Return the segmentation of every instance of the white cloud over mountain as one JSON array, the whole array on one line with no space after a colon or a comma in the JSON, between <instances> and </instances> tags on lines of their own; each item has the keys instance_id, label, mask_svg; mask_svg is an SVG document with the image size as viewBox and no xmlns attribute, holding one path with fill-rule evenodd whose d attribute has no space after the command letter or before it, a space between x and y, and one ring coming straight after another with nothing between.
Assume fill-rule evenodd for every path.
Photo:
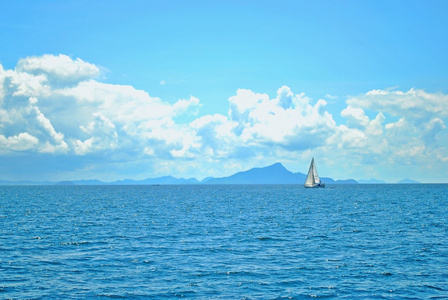
<instances>
[{"instance_id":1,"label":"white cloud over mountain","mask_svg":"<svg viewBox=\"0 0 448 300\"><path fill-rule=\"evenodd\" d=\"M339 114L346 120L346 124L337 124L323 99L315 101L302 94L294 94L288 86L279 87L275 98L246 89L239 89L229 100L229 114L197 115L201 102L193 96L171 104L131 86L102 83L98 79L101 70L93 64L63 55L22 58L14 70L5 70L0 64L0 153L3 157L42 154L62 155L68 159L95 156L97 165L114 163L131 164L144 160L151 161L158 166L159 171L175 174L190 173L195 169L205 169L212 164L220 166L211 174L201 171L206 175L220 176L216 170L240 171L238 168L258 166L277 161L290 161L299 157L309 158L313 154L324 157L329 171L336 161L351 162L340 166L335 173L328 176L347 177L362 176L363 169L357 173L352 170L354 165L364 166L375 164L389 171L394 164L414 165L429 162L431 167L440 170L448 161L447 137L445 121L448 116L448 95L428 93L417 89L406 91L375 90L347 99L347 105ZM189 123L179 123L175 117L192 114L197 117Z\"/></svg>"}]
</instances>

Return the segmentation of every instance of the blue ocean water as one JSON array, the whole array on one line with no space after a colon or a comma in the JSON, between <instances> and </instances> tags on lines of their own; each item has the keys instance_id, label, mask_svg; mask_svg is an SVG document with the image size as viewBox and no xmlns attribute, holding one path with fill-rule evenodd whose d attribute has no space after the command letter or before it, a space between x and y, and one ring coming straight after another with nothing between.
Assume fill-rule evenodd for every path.
<instances>
[{"instance_id":1,"label":"blue ocean water","mask_svg":"<svg viewBox=\"0 0 448 300\"><path fill-rule=\"evenodd\" d=\"M107 298L145 299L181 298L210 299L304 299L308 298L395 299L448 298L448 185L336 185L321 189L306 189L299 185L237 185L227 186L188 185L180 186L0 186L0 299L98 299Z\"/></svg>"}]
</instances>

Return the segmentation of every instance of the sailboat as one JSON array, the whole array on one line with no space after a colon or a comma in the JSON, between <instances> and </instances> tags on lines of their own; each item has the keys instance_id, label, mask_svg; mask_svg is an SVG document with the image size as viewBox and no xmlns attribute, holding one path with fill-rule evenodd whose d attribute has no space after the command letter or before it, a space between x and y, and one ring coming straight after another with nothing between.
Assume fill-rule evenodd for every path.
<instances>
[{"instance_id":1,"label":"sailboat","mask_svg":"<svg viewBox=\"0 0 448 300\"><path fill-rule=\"evenodd\" d=\"M305 188L323 188L325 187L325 183L321 181L318 175L316 167L314 162L314 158L312 158L312 159L307 176L306 180L304 184Z\"/></svg>"}]
</instances>

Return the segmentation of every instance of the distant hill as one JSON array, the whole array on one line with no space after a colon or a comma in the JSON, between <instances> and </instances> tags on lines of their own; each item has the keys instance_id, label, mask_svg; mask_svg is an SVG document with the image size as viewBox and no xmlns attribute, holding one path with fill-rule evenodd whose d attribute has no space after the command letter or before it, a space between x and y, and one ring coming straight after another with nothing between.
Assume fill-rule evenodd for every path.
<instances>
[{"instance_id":1,"label":"distant hill","mask_svg":"<svg viewBox=\"0 0 448 300\"><path fill-rule=\"evenodd\" d=\"M262 168L254 168L246 171L240 172L230 176L221 178L213 178L209 179L204 183L209 184L295 184L304 182L306 178L306 175L302 173L293 173L288 170L280 163L278 163Z\"/></svg>"},{"instance_id":2,"label":"distant hill","mask_svg":"<svg viewBox=\"0 0 448 300\"><path fill-rule=\"evenodd\" d=\"M269 166L260 168L253 168L246 171L240 172L227 177L218 178L208 177L199 182L196 178L176 178L172 176L166 176L141 180L136 180L128 179L111 182L104 182L97 180L83 180L71 181L49 182L41 182L23 181L19 182L5 181L0 181L0 185L88 185L171 185L194 184L281 184L304 184L307 175L299 172L295 173L288 170L279 162ZM352 179L342 180L337 180L327 177L321 177L321 180L327 184L357 184L358 182Z\"/></svg>"},{"instance_id":3,"label":"distant hill","mask_svg":"<svg viewBox=\"0 0 448 300\"><path fill-rule=\"evenodd\" d=\"M181 178L177 178L170 176L164 176L162 177L154 178L150 178L142 180L136 180L128 179L120 180L112 182L104 182L97 180L86 180L72 181L76 185L142 185L165 184L174 184L172 185L181 184L195 184L200 182L194 178L187 179Z\"/></svg>"},{"instance_id":4,"label":"distant hill","mask_svg":"<svg viewBox=\"0 0 448 300\"><path fill-rule=\"evenodd\" d=\"M359 183L364 184L385 184L386 182L381 180L373 179L373 178L368 180L364 179L359 180Z\"/></svg>"},{"instance_id":5,"label":"distant hill","mask_svg":"<svg viewBox=\"0 0 448 300\"><path fill-rule=\"evenodd\" d=\"M357 184L359 183L355 180L354 179L338 180L335 181L334 179L327 177L320 177L321 181L322 181L327 184ZM304 178L303 183L305 180ZM306 179L306 176L305 177Z\"/></svg>"},{"instance_id":6,"label":"distant hill","mask_svg":"<svg viewBox=\"0 0 448 300\"><path fill-rule=\"evenodd\" d=\"M353 179L347 179L345 180L338 180L334 183L337 184L358 184L359 182Z\"/></svg>"},{"instance_id":7,"label":"distant hill","mask_svg":"<svg viewBox=\"0 0 448 300\"><path fill-rule=\"evenodd\" d=\"M404 179L403 179L397 182L397 184L418 184L421 183L417 181L412 179L406 178Z\"/></svg>"},{"instance_id":8,"label":"distant hill","mask_svg":"<svg viewBox=\"0 0 448 300\"><path fill-rule=\"evenodd\" d=\"M255 168L234 174L230 176L221 178L209 178L201 182L207 184L304 184L306 177L306 175L300 172L294 173L288 170L280 163L275 163L275 164L262 168ZM327 184L357 184L357 181L352 179L346 180L338 180L336 181L331 178L323 177L320 179Z\"/></svg>"},{"instance_id":9,"label":"distant hill","mask_svg":"<svg viewBox=\"0 0 448 300\"><path fill-rule=\"evenodd\" d=\"M137 181L128 179L120 181L116 181L109 184L122 185L143 185L162 184L196 184L200 182L197 179L193 178L187 179L181 178L177 178L170 176L162 176L164 177L152 178Z\"/></svg>"},{"instance_id":10,"label":"distant hill","mask_svg":"<svg viewBox=\"0 0 448 300\"><path fill-rule=\"evenodd\" d=\"M71 181L76 185L106 185L107 183L97 180L80 180L76 181Z\"/></svg>"},{"instance_id":11,"label":"distant hill","mask_svg":"<svg viewBox=\"0 0 448 300\"><path fill-rule=\"evenodd\" d=\"M0 180L0 185L38 185L52 185L56 184L54 182L46 181L14 181L4 180Z\"/></svg>"},{"instance_id":12,"label":"distant hill","mask_svg":"<svg viewBox=\"0 0 448 300\"><path fill-rule=\"evenodd\" d=\"M71 181L61 181L55 184L57 185L70 186L74 185L75 184Z\"/></svg>"},{"instance_id":13,"label":"distant hill","mask_svg":"<svg viewBox=\"0 0 448 300\"><path fill-rule=\"evenodd\" d=\"M203 179L203 181L202 179L200 183L205 183L209 181L210 180L214 179L214 177L207 177Z\"/></svg>"}]
</instances>

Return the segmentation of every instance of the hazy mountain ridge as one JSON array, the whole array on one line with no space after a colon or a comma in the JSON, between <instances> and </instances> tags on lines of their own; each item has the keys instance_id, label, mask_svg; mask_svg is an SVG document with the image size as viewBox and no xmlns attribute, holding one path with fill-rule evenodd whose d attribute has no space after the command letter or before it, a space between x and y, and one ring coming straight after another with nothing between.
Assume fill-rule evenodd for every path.
<instances>
[{"instance_id":1,"label":"hazy mountain ridge","mask_svg":"<svg viewBox=\"0 0 448 300\"><path fill-rule=\"evenodd\" d=\"M416 184L421 183L417 181L412 179L406 178L405 179L398 181L397 184Z\"/></svg>"},{"instance_id":2,"label":"hazy mountain ridge","mask_svg":"<svg viewBox=\"0 0 448 300\"><path fill-rule=\"evenodd\" d=\"M386 182L382 180L378 180L373 178L369 179L361 179L360 178L359 183L366 184L385 184Z\"/></svg>"},{"instance_id":3,"label":"hazy mountain ridge","mask_svg":"<svg viewBox=\"0 0 448 300\"><path fill-rule=\"evenodd\" d=\"M212 177L208 177L200 181L195 178L176 178L172 176L165 176L140 180L125 179L112 182L105 182L98 180L80 180L55 182L45 181L14 181L0 180L0 185L90 185L172 185L195 184L303 184L306 178L306 174L300 172L294 173L288 170L280 163L276 163L266 167L254 168L225 177L216 178ZM335 180L329 177L321 177L321 180L327 184L355 184L362 183L379 184L386 182L374 179L357 181L353 179ZM420 183L417 181L406 178L397 183Z\"/></svg>"}]
</instances>

